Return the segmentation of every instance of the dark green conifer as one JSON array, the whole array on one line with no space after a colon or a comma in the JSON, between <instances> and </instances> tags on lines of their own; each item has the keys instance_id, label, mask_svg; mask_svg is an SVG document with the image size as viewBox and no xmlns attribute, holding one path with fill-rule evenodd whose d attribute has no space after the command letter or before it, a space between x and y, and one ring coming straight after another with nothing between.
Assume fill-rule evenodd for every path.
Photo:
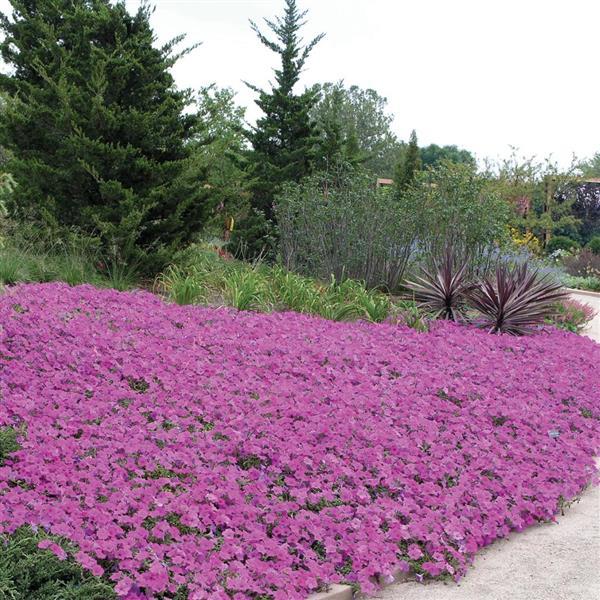
<instances>
[{"instance_id":1,"label":"dark green conifer","mask_svg":"<svg viewBox=\"0 0 600 600\"><path fill-rule=\"evenodd\" d=\"M248 84L258 95L256 102L263 114L249 133L249 137L253 150L251 158L252 198L253 207L263 212L268 219L272 219L274 197L282 184L291 181L297 182L312 172L318 136L314 122L310 119L310 113L319 97L314 89L308 89L301 93L295 93L295 88L310 52L322 38L322 33L304 47L299 35L306 13L298 10L295 0L285 0L284 14L273 21L265 19L265 23L274 35L274 40L267 38L255 23L251 24L261 43L280 56L281 64L275 71L275 81L271 90L267 91Z\"/></svg>"},{"instance_id":2,"label":"dark green conifer","mask_svg":"<svg viewBox=\"0 0 600 600\"><path fill-rule=\"evenodd\" d=\"M408 145L397 167L394 179L395 186L399 194L402 194L411 184L414 180L416 173L421 170L422 166L419 147L415 130L412 130Z\"/></svg>"},{"instance_id":3,"label":"dark green conifer","mask_svg":"<svg viewBox=\"0 0 600 600\"><path fill-rule=\"evenodd\" d=\"M17 218L40 218L48 222L98 233L116 260L150 263L156 268L167 258L171 248L189 239L202 224L206 191L198 180L187 141L192 138L199 121L195 115L185 111L192 99L189 91L176 89L170 69L182 54L174 51L182 36L157 49L150 21L151 9L143 4L134 15L128 12L124 3L105 0L12 0L12 17L0 13L0 29L4 35L0 51L5 62L12 67L11 73L0 76L0 89L7 99L0 120L0 142L12 156L6 169L13 174L19 186L9 210Z\"/></svg>"}]
</instances>

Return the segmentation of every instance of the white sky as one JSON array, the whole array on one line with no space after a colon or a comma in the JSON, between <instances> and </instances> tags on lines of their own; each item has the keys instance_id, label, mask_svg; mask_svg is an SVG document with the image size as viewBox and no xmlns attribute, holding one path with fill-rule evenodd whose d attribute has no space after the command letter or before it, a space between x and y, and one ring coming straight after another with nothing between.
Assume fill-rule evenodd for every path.
<instances>
[{"instance_id":1,"label":"white sky","mask_svg":"<svg viewBox=\"0 0 600 600\"><path fill-rule=\"evenodd\" d=\"M388 99L389 111L395 115L394 130L401 139L407 139L412 128L416 129L420 144L455 144L473 151L481 158L508 155L510 145L518 147L524 155L552 156L567 165L573 153L582 158L600 152L600 0L298 0L300 8L310 10L304 36L306 40L323 30L327 35L310 56L301 85L344 79L346 83L373 88ZM276 56L260 44L248 23L249 18L258 21L282 13L283 0L155 0L154 26L160 42L187 32L187 43L202 41L202 46L179 62L174 71L179 86L197 88L212 82L238 90L238 102L247 107L249 121L259 114L253 103L254 94L243 85L242 79L263 86L267 85ZM136 9L140 0L126 0L129 8ZM0 0L0 7L6 12L8 0Z\"/></svg>"}]
</instances>

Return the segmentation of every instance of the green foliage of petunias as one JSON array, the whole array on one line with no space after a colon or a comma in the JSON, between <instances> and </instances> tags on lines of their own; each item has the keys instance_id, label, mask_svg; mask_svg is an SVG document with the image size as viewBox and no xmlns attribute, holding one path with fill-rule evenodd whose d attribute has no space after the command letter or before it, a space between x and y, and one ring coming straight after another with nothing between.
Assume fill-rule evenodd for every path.
<instances>
[{"instance_id":1,"label":"green foliage of petunias","mask_svg":"<svg viewBox=\"0 0 600 600\"><path fill-rule=\"evenodd\" d=\"M28 527L22 527L9 535L5 534L0 536L0 599L7 600L110 600L118 598L112 585L108 580L94 576L69 556L75 549L72 545L61 542L58 538L52 538L51 542L46 534L35 532ZM60 557L50 550L38 548L38 544L46 542L52 544L62 556Z\"/></svg>"},{"instance_id":2,"label":"green foliage of petunias","mask_svg":"<svg viewBox=\"0 0 600 600\"><path fill-rule=\"evenodd\" d=\"M18 434L17 430L11 427L0 427L0 466L2 466L7 456L20 448L17 439Z\"/></svg>"}]
</instances>

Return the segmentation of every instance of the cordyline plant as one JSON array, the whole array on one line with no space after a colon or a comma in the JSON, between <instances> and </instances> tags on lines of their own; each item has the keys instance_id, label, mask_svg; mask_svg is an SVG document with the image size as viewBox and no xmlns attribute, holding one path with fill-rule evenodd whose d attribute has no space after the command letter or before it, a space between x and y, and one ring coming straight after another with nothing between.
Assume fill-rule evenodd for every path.
<instances>
[{"instance_id":1,"label":"cordyline plant","mask_svg":"<svg viewBox=\"0 0 600 600\"><path fill-rule=\"evenodd\" d=\"M512 268L501 264L492 275L480 281L468 291L467 296L471 305L481 313L484 325L493 333L506 333L514 335L524 335L533 327L542 323L554 310L555 303L566 298L567 294L562 290L561 285L552 281L548 275L540 275L538 270L529 270L527 264Z\"/></svg>"},{"instance_id":2,"label":"cordyline plant","mask_svg":"<svg viewBox=\"0 0 600 600\"><path fill-rule=\"evenodd\" d=\"M434 258L434 267L433 271L423 268L421 273L416 282L409 281L405 282L406 287L413 293L414 299L420 308L433 314L433 317L456 321L466 320L466 308L465 297L471 286L468 277L468 261L457 266L457 260L451 247L447 247L440 265Z\"/></svg>"}]
</instances>

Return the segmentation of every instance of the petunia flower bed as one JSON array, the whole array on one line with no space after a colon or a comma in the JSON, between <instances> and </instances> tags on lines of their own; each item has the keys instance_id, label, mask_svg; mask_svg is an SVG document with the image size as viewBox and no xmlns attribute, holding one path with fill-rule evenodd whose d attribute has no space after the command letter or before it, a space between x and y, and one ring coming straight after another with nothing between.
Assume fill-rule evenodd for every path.
<instances>
[{"instance_id":1,"label":"petunia flower bed","mask_svg":"<svg viewBox=\"0 0 600 600\"><path fill-rule=\"evenodd\" d=\"M58 284L17 286L0 296L0 430L16 432L16 443L0 468L0 533L8 535L25 525L48 535L38 546L111 582L120 598L261 599L303 598L330 582L353 581L367 593L399 569L424 577L462 576L478 549L509 533L551 518L595 478L594 457L600 449L600 345L574 334L549 329L527 338L492 335L464 326L440 322L427 334L396 326L333 322L292 313L264 314L171 305L146 292L124 293Z\"/></svg>"}]
</instances>

